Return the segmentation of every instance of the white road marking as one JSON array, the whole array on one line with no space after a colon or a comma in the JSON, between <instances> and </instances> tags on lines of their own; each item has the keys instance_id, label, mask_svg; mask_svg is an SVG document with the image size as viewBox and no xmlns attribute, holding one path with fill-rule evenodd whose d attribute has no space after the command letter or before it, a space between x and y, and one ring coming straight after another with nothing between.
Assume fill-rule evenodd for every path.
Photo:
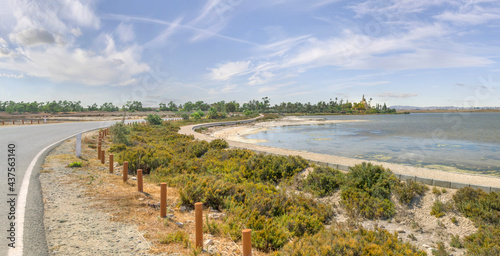
<instances>
[{"instance_id":1,"label":"white road marking","mask_svg":"<svg viewBox=\"0 0 500 256\"><path fill-rule=\"evenodd\" d=\"M29 165L24 175L18 198L18 203L16 211L17 235L16 244L15 248L9 247L7 256L23 256L23 239L24 223L26 203L31 174L40 156L48 149L57 144L62 142L75 136L79 133L82 133L103 128L108 126L104 126L97 128L91 129L77 133L53 143L41 150L33 159Z\"/></svg>"}]
</instances>

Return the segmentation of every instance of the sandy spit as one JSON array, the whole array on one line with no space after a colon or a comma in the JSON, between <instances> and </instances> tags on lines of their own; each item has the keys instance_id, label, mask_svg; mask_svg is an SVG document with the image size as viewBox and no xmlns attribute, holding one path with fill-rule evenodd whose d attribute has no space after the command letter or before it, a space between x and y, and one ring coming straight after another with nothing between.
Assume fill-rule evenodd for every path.
<instances>
[{"instance_id":1,"label":"sandy spit","mask_svg":"<svg viewBox=\"0 0 500 256\"><path fill-rule=\"evenodd\" d=\"M319 119L308 119L296 117L288 117L279 120L241 125L219 127L209 130L209 134L201 134L193 130L194 125L185 126L181 127L179 133L189 135L193 135L196 139L210 141L218 138L225 139L231 147L243 148L253 150L283 155L297 155L309 160L351 166L364 162L368 162L388 168L395 173L447 181L486 186L495 187L500 187L500 178L482 175L458 173L434 169L423 168L398 164L374 161L370 161L316 153L311 152L271 147L254 144L264 142L263 140L246 139L245 136L267 130L271 127L291 125L325 124L329 123L352 122L361 122L361 120L332 120L326 121Z\"/></svg>"}]
</instances>

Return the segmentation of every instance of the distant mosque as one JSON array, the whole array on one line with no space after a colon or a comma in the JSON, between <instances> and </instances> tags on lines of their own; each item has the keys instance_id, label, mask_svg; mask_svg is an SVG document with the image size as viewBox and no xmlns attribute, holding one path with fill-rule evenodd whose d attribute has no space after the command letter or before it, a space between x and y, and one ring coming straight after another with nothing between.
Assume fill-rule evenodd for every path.
<instances>
[{"instance_id":1,"label":"distant mosque","mask_svg":"<svg viewBox=\"0 0 500 256\"><path fill-rule=\"evenodd\" d=\"M364 95L363 93L362 99L360 103L362 103L365 107L366 111L367 110L371 108L367 101L366 100L364 96Z\"/></svg>"}]
</instances>

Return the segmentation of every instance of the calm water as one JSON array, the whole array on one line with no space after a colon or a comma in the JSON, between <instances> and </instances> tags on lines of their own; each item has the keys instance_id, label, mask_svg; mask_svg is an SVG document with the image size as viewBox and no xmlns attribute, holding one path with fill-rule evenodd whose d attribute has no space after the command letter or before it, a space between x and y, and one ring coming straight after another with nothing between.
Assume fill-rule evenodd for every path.
<instances>
[{"instance_id":1,"label":"calm water","mask_svg":"<svg viewBox=\"0 0 500 256\"><path fill-rule=\"evenodd\" d=\"M359 122L332 124L276 127L262 133L246 136L252 139L264 139L270 141L258 144L269 146L342 156L360 159L391 162L452 171L469 172L500 176L500 113L463 113L459 114L451 113L423 114L351 116L319 116L314 118L332 120L366 120L366 122Z\"/></svg>"}]
</instances>

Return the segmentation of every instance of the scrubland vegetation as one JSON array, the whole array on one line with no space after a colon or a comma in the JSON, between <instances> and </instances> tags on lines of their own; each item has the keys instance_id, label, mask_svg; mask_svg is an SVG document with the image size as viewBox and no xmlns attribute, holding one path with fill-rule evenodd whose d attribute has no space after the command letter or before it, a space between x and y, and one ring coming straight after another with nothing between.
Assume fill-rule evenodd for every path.
<instances>
[{"instance_id":1,"label":"scrubland vegetation","mask_svg":"<svg viewBox=\"0 0 500 256\"><path fill-rule=\"evenodd\" d=\"M159 125L135 125L131 127L118 124L112 127L113 144L111 150L120 164L128 160L131 173L140 168L155 182L166 182L180 190L179 206L193 207L194 202L203 202L205 206L226 212L223 224L218 226L207 222L206 231L214 235L227 234L236 242L241 239L241 229L251 228L253 248L276 255L427 255L424 251L398 239L398 235L379 228L368 230L361 227L354 222L349 225L334 222L335 208L342 207L353 220L364 219L390 219L396 212L395 204L410 205L414 199L426 193L428 189L425 185L413 182L400 182L389 170L366 163L353 167L347 174L327 167L312 166L303 158L296 156L274 156L258 154L248 150L228 149L225 141L217 139L211 142L197 141L191 136L178 134L179 125L163 122ZM473 220L479 228L477 233L462 239L454 236L450 244L458 248L465 247L469 255L500 255L500 197L496 192L488 193L464 187L453 196L453 202L445 207L438 206L437 212L456 211ZM185 234L181 233L167 237L163 243L185 243ZM320 202L317 198L330 196L340 191L340 201L332 204ZM444 244L438 244L434 255L443 255L447 252ZM302 170L312 168L308 177L302 178Z\"/></svg>"},{"instance_id":2,"label":"scrubland vegetation","mask_svg":"<svg viewBox=\"0 0 500 256\"><path fill-rule=\"evenodd\" d=\"M316 114L359 114L396 113L395 109L388 108L385 104L376 104L370 107L371 99L367 102L366 100L359 103L335 99L330 99L328 102L320 101L316 104L296 102L283 102L271 106L269 97L264 97L261 101L257 100L251 100L246 103L241 104L234 101L227 102L221 101L209 104L202 101L193 102L189 101L178 105L171 101L167 104L160 102L158 106L150 107L145 107L140 101L129 101L120 107L110 102L106 102L101 105L94 103L85 107L81 103L81 101L66 101L28 102L0 101L0 112L15 113L38 113L43 112L47 113L100 111L107 112L126 111L133 112L142 111L173 112L178 116L190 116L195 119L199 119L206 115L209 119L222 119L228 116L228 113L232 113L239 112L246 116L250 116L259 113L293 113Z\"/></svg>"}]
</instances>

